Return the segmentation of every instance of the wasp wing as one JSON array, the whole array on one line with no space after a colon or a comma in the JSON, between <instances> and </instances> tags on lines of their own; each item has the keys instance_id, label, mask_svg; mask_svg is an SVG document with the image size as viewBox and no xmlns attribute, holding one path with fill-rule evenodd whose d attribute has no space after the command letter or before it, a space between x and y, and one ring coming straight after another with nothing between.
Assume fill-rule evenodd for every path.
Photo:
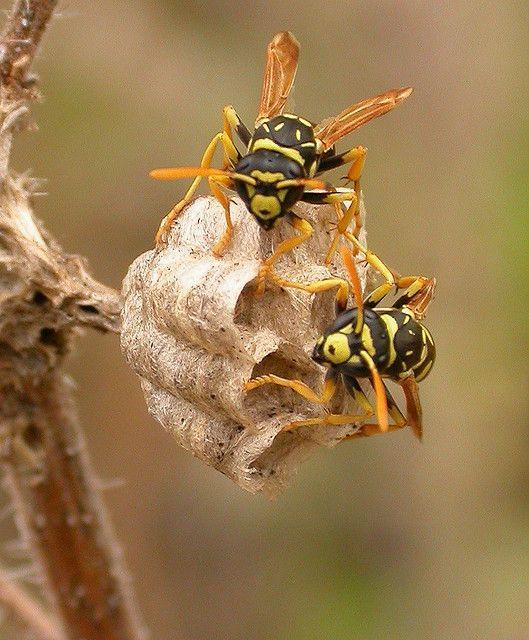
<instances>
[{"instance_id":1,"label":"wasp wing","mask_svg":"<svg viewBox=\"0 0 529 640\"><path fill-rule=\"evenodd\" d=\"M276 34L268 46L266 63L262 90L256 122L262 119L280 114L284 107L295 78L297 68L299 52L299 43L291 32L281 32Z\"/></svg>"},{"instance_id":2,"label":"wasp wing","mask_svg":"<svg viewBox=\"0 0 529 640\"><path fill-rule=\"evenodd\" d=\"M389 91L350 106L335 117L324 120L315 127L315 136L324 144L324 150L328 150L340 139L352 131L365 124L374 118L384 114L394 108L411 94L412 89L408 87Z\"/></svg>"}]
</instances>

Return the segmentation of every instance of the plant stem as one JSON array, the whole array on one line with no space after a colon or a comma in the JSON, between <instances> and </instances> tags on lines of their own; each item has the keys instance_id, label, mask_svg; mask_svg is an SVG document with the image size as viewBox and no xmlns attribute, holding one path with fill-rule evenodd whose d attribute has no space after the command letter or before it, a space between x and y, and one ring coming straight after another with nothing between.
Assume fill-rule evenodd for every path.
<instances>
[{"instance_id":1,"label":"plant stem","mask_svg":"<svg viewBox=\"0 0 529 640\"><path fill-rule=\"evenodd\" d=\"M67 640L140 640L144 634L120 552L95 481L74 406L72 386L63 370L63 364L82 325L105 331L119 332L121 303L120 296L91 277L82 258L66 254L33 215L30 198L36 182L25 176L14 176L9 171L10 150L14 134L29 127L29 103L39 97L36 79L28 70L57 0L16 0L0 40L0 460L3 466L21 534L42 570L46 594Z\"/></svg>"}]
</instances>

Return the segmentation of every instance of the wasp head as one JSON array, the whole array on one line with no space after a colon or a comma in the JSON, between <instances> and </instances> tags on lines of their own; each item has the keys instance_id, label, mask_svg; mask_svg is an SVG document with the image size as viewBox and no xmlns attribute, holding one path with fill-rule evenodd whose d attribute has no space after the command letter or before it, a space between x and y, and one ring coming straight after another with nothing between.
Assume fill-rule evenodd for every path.
<instances>
[{"instance_id":1,"label":"wasp head","mask_svg":"<svg viewBox=\"0 0 529 640\"><path fill-rule=\"evenodd\" d=\"M367 353L379 369L383 369L389 359L389 337L384 324L376 312L370 309L363 309L363 321L360 333L355 332L358 313L358 309L354 308L340 314L318 339L312 353L312 359L321 364L338 369L342 373L355 377L369 377L370 369L361 353Z\"/></svg>"},{"instance_id":2,"label":"wasp head","mask_svg":"<svg viewBox=\"0 0 529 640\"><path fill-rule=\"evenodd\" d=\"M278 152L263 149L246 155L234 166L234 173L240 177L234 179L235 187L239 195L260 226L267 230L272 228L281 218L287 214L294 204L300 200L304 191L304 186L296 182L305 177L303 167L296 162Z\"/></svg>"}]
</instances>

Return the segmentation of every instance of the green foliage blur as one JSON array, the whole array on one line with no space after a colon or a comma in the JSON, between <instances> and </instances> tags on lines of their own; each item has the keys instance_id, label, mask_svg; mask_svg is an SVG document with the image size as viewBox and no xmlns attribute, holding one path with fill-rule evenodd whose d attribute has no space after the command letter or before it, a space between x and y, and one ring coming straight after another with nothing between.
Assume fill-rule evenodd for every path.
<instances>
[{"instance_id":1,"label":"green foliage blur","mask_svg":"<svg viewBox=\"0 0 529 640\"><path fill-rule=\"evenodd\" d=\"M86 255L97 278L118 288L131 260L151 246L159 220L183 193L184 184L150 182L147 173L153 167L194 164L221 122L221 106L233 103L246 122L252 124L258 101L266 45L276 31L291 29L303 45L292 109L314 121L335 114L350 103L393 87L412 84L416 91L398 110L364 127L340 145L364 144L369 150L363 182L371 247L399 272L436 275L439 287L427 323L437 340L438 363L421 388L426 423L424 444L418 444L408 431L350 443L319 453L303 466L291 488L275 503L248 495L186 453L147 414L137 379L125 365L115 336L86 335L70 365L94 462L102 478L122 477L127 485L106 495L135 580L145 618L154 639L351 640L452 640L521 640L529 638L528 361L528 233L527 4L524 0L452 2L270 0L264 1L64 0L47 34L37 64L46 100L35 109L40 130L17 139L13 166L45 178L47 195L36 202L37 212L67 250Z\"/></svg>"}]
</instances>

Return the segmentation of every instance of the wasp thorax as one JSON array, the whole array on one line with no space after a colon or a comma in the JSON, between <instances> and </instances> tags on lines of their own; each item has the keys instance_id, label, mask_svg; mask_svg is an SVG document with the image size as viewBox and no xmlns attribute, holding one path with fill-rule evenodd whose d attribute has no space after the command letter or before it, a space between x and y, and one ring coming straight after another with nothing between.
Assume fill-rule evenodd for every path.
<instances>
[{"instance_id":1,"label":"wasp thorax","mask_svg":"<svg viewBox=\"0 0 529 640\"><path fill-rule=\"evenodd\" d=\"M357 377L370 377L370 371L365 360L362 356L363 352L368 354L378 368L382 371L388 362L389 354L389 337L384 324L376 312L370 309L364 309L363 314L364 321L359 334L356 333L358 311L356 308L344 312L337 317L335 321L318 340L313 350L312 357L316 362L338 368L341 373Z\"/></svg>"},{"instance_id":2,"label":"wasp thorax","mask_svg":"<svg viewBox=\"0 0 529 640\"><path fill-rule=\"evenodd\" d=\"M260 225L267 229L273 227L276 222L285 215L302 196L304 191L303 186L280 187L283 181L304 177L303 167L280 153L263 149L242 157L233 170L252 179L252 183L240 180L235 180L236 189L238 193L250 212L254 215Z\"/></svg>"}]
</instances>

